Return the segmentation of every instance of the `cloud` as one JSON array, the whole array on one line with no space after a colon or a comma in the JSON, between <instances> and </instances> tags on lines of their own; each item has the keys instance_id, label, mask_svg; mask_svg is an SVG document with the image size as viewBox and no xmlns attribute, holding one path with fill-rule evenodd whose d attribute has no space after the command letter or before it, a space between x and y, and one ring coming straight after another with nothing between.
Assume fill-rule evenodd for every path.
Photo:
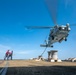
<instances>
[{"instance_id":1,"label":"cloud","mask_svg":"<svg viewBox=\"0 0 76 75\"><path fill-rule=\"evenodd\" d=\"M9 38L4 36L0 36L0 39L7 42L7 41L11 41L10 40Z\"/></svg>"},{"instance_id":2,"label":"cloud","mask_svg":"<svg viewBox=\"0 0 76 75\"><path fill-rule=\"evenodd\" d=\"M24 56L22 55L33 57L31 56L36 56L40 55L43 51L39 50L14 50L13 54L16 56Z\"/></svg>"},{"instance_id":3,"label":"cloud","mask_svg":"<svg viewBox=\"0 0 76 75\"><path fill-rule=\"evenodd\" d=\"M14 50L14 53L17 54L28 54L35 53L37 51L35 50Z\"/></svg>"},{"instance_id":4,"label":"cloud","mask_svg":"<svg viewBox=\"0 0 76 75\"><path fill-rule=\"evenodd\" d=\"M18 50L20 51L14 51L15 54L21 54L19 55L25 54L29 54L29 52L22 50L23 51Z\"/></svg>"},{"instance_id":5,"label":"cloud","mask_svg":"<svg viewBox=\"0 0 76 75\"><path fill-rule=\"evenodd\" d=\"M11 49L11 47L9 46L4 45L0 44L0 54L2 51L2 53L9 49Z\"/></svg>"},{"instance_id":6,"label":"cloud","mask_svg":"<svg viewBox=\"0 0 76 75\"><path fill-rule=\"evenodd\" d=\"M0 44L0 48L6 49L10 49L11 47Z\"/></svg>"}]
</instances>

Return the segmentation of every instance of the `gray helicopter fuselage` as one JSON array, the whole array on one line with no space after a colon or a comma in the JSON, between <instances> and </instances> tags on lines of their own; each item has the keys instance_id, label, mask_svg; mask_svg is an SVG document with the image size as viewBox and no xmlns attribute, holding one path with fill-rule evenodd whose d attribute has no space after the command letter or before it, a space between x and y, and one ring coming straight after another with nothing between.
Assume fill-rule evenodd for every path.
<instances>
[{"instance_id":1,"label":"gray helicopter fuselage","mask_svg":"<svg viewBox=\"0 0 76 75\"><path fill-rule=\"evenodd\" d=\"M48 42L48 46L49 46L56 42L62 42L63 40L67 41L67 38L69 34L70 28L70 27L66 25L67 26L55 26L51 31L49 35Z\"/></svg>"}]
</instances>

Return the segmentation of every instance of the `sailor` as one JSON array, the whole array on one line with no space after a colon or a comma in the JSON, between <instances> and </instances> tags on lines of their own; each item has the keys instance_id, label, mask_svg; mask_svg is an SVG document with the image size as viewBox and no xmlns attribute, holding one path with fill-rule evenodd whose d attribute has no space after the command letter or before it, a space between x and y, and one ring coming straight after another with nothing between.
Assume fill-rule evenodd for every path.
<instances>
[{"instance_id":1,"label":"sailor","mask_svg":"<svg viewBox=\"0 0 76 75\"><path fill-rule=\"evenodd\" d=\"M12 60L13 51L11 51L10 53L9 51L9 56L11 59Z\"/></svg>"},{"instance_id":2,"label":"sailor","mask_svg":"<svg viewBox=\"0 0 76 75\"><path fill-rule=\"evenodd\" d=\"M6 57L8 61L9 55L9 50L7 50L7 52L5 54L4 60L6 60Z\"/></svg>"}]
</instances>

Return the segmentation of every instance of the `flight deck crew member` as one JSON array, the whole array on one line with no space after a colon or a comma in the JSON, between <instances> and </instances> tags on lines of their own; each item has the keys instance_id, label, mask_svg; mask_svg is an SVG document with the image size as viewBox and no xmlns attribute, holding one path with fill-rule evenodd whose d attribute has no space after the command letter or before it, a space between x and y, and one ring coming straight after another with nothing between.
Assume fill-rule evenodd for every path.
<instances>
[{"instance_id":1,"label":"flight deck crew member","mask_svg":"<svg viewBox=\"0 0 76 75\"><path fill-rule=\"evenodd\" d=\"M12 61L12 59L13 51L12 51L10 52L9 53L9 58L10 56Z\"/></svg>"},{"instance_id":2,"label":"flight deck crew member","mask_svg":"<svg viewBox=\"0 0 76 75\"><path fill-rule=\"evenodd\" d=\"M4 60L6 60L6 57L8 61L9 55L9 49L5 54Z\"/></svg>"}]
</instances>

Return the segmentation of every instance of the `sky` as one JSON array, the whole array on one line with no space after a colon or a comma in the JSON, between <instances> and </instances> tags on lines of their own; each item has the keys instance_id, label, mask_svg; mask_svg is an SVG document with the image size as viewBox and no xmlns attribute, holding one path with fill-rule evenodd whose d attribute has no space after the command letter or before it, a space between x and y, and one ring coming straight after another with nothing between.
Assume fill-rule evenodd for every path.
<instances>
[{"instance_id":1,"label":"sky","mask_svg":"<svg viewBox=\"0 0 76 75\"><path fill-rule=\"evenodd\" d=\"M58 58L61 59L66 59L72 57L76 57L76 26L72 26L72 24L76 24L76 0L53 0L54 5L48 0L47 1L43 0L0 0L0 59L3 59L5 55L5 53L9 48L9 50L13 50L13 59L26 59L35 58L39 56L43 52L45 48L41 47L40 48L40 44L43 44L46 37L48 37L50 30L51 29L38 29L28 30L24 27L27 26L54 26L54 25L53 21L56 20L57 24L64 24L69 23L71 28L71 30L69 34L67 42L63 41L62 43L55 43L53 48L47 48L46 52L43 55L44 58L48 58L48 54L47 52L51 50L58 50ZM48 8L47 4L49 1L50 6ZM50 10L47 9L49 8ZM55 7L57 8L54 8Z\"/></svg>"}]
</instances>

